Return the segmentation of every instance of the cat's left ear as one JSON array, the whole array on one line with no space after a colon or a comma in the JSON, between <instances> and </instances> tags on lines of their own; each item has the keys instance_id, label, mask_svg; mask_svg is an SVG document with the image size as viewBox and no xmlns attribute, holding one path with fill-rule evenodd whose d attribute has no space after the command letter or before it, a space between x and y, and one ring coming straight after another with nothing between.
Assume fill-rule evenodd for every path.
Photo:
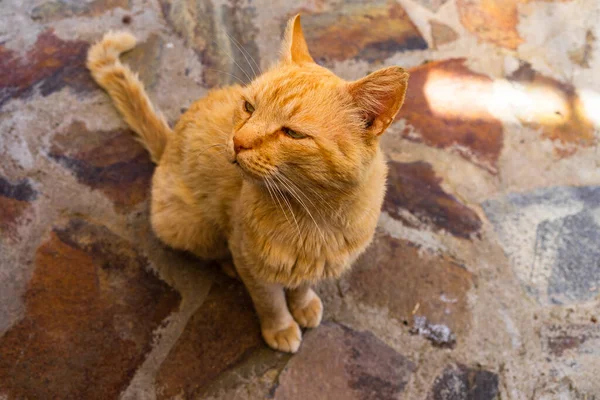
<instances>
[{"instance_id":1,"label":"cat's left ear","mask_svg":"<svg viewBox=\"0 0 600 400\"><path fill-rule=\"evenodd\" d=\"M398 67L387 67L379 70L357 81L350 83L348 87L349 92L364 118L365 128L368 132L376 136L382 134L392 122L403 104L408 83L409 73L402 68Z\"/></svg>"},{"instance_id":2,"label":"cat's left ear","mask_svg":"<svg viewBox=\"0 0 600 400\"><path fill-rule=\"evenodd\" d=\"M310 54L305 40L300 21L300 14L298 14L289 20L286 28L281 50L281 60L284 62L304 63L309 62L314 62L314 61Z\"/></svg>"}]
</instances>

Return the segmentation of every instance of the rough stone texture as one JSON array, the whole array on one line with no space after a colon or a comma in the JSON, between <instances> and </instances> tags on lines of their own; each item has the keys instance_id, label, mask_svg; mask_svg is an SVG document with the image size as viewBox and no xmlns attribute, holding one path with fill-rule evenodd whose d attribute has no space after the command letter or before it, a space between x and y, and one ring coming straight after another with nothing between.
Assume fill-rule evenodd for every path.
<instances>
[{"instance_id":1,"label":"rough stone texture","mask_svg":"<svg viewBox=\"0 0 600 400\"><path fill-rule=\"evenodd\" d=\"M404 105L395 120L402 120L407 124L402 133L404 137L433 146L456 151L464 157L477 163L492 171L496 171L497 163L503 145L503 127L501 122L490 113L488 107L480 100L490 96L493 89L493 81L488 76L473 72L465 65L466 59L452 59L443 61L431 62L409 70L411 75L409 81L410 89L407 93Z\"/></svg>"},{"instance_id":2,"label":"rough stone texture","mask_svg":"<svg viewBox=\"0 0 600 400\"><path fill-rule=\"evenodd\" d=\"M550 376L543 380L536 391L536 398L547 400L556 398L581 399L588 399L597 400L599 395L595 378L597 371L596 361L599 355L600 335L600 328L596 322L584 321L576 323L559 323L548 321L542 328L540 332L540 338L542 349L546 357L546 364L543 369Z\"/></svg>"},{"instance_id":3,"label":"rough stone texture","mask_svg":"<svg viewBox=\"0 0 600 400\"><path fill-rule=\"evenodd\" d=\"M417 50L427 49L427 44L402 7L395 2L380 0L366 3L359 0L351 0L338 5L328 12L310 13L303 18L304 27L311 54L315 60L326 63L351 59L358 59L370 61L381 61L400 51Z\"/></svg>"},{"instance_id":4,"label":"rough stone texture","mask_svg":"<svg viewBox=\"0 0 600 400\"><path fill-rule=\"evenodd\" d=\"M543 137L560 143L560 147L556 150L559 155L564 156L572 155L579 148L593 146L595 139L594 126L586 114L582 102L573 85L549 78L532 69L531 65L523 63L518 70L514 71L509 78L513 82L522 86L525 92L542 101L546 98L548 102L547 106L540 107L539 102L535 110L530 107L520 108L517 112L518 117L524 125L540 131Z\"/></svg>"},{"instance_id":5,"label":"rough stone texture","mask_svg":"<svg viewBox=\"0 0 600 400\"><path fill-rule=\"evenodd\" d=\"M470 315L466 294L472 285L472 275L462 266L452 259L420 253L418 248L409 242L392 238L384 234L378 236L366 253L361 257L347 278L348 293L358 301L373 306L387 309L390 317L413 327L413 331L423 335L432 341L435 345L452 347L456 339L455 335L461 336L468 332Z\"/></svg>"},{"instance_id":6,"label":"rough stone texture","mask_svg":"<svg viewBox=\"0 0 600 400\"><path fill-rule=\"evenodd\" d=\"M446 0L417 0L418 3L425 7L426 7L432 11L436 11L443 5L448 1Z\"/></svg>"},{"instance_id":7,"label":"rough stone texture","mask_svg":"<svg viewBox=\"0 0 600 400\"><path fill-rule=\"evenodd\" d=\"M502 47L514 50L525 41L520 36L517 28L519 21L519 13L518 9L519 5L537 1L542 2L568 2L573 0L505 0L501 1L479 0L456 0L457 6L462 24L470 31L483 41L488 41Z\"/></svg>"},{"instance_id":8,"label":"rough stone texture","mask_svg":"<svg viewBox=\"0 0 600 400\"><path fill-rule=\"evenodd\" d=\"M76 16L80 16L91 17L100 15L108 11L118 7L125 9L129 9L131 5L131 0L58 0L56 1L47 1L35 7L31 10L31 18L35 20L41 20L46 21L71 17Z\"/></svg>"},{"instance_id":9,"label":"rough stone texture","mask_svg":"<svg viewBox=\"0 0 600 400\"><path fill-rule=\"evenodd\" d=\"M435 381L431 391L426 399L428 400L493 400L499 399L499 382L498 375L486 370L475 369L462 365L454 365L446 368L442 374Z\"/></svg>"},{"instance_id":10,"label":"rough stone texture","mask_svg":"<svg viewBox=\"0 0 600 400\"><path fill-rule=\"evenodd\" d=\"M248 83L253 77L250 71L260 65L260 59L255 41L258 31L252 21L255 14L255 8L248 5L243 7L239 2L233 7L226 5L216 6L209 0L160 0L162 11L164 16L174 29L198 55L204 66L203 71L203 83L210 87L226 84L239 83Z\"/></svg>"},{"instance_id":11,"label":"rough stone texture","mask_svg":"<svg viewBox=\"0 0 600 400\"><path fill-rule=\"evenodd\" d=\"M213 286L209 295L202 306L193 316L161 367L156 381L160 394L159 398L168 399L181 394L186 398L195 398L202 395L202 391L216 378L226 370L235 366L246 358L254 351L265 346L262 341L259 324L252 307L252 303L249 296L240 282L229 281L222 284Z\"/></svg>"},{"instance_id":12,"label":"rough stone texture","mask_svg":"<svg viewBox=\"0 0 600 400\"><path fill-rule=\"evenodd\" d=\"M0 393L8 394L10 398L106 399L116 397L125 387L151 347L154 331L171 312L177 309L180 299L178 294L148 271L148 263L131 245L104 227L75 217L64 225L53 228L48 238L36 251L35 269L25 294L26 316L0 338Z\"/></svg>"},{"instance_id":13,"label":"rough stone texture","mask_svg":"<svg viewBox=\"0 0 600 400\"><path fill-rule=\"evenodd\" d=\"M586 68L590 68L590 58L593 52L593 46L596 40L596 37L592 30L587 30L585 37L585 43L579 47L568 52L570 60L581 67Z\"/></svg>"},{"instance_id":14,"label":"rough stone texture","mask_svg":"<svg viewBox=\"0 0 600 400\"><path fill-rule=\"evenodd\" d=\"M600 293L600 270L598 264L600 253L597 244L600 239L599 213L600 209L600 187L553 187L522 194L511 194L505 197L485 202L484 207L513 266L517 275L526 289L540 301L561 304L570 304L592 299Z\"/></svg>"},{"instance_id":15,"label":"rough stone texture","mask_svg":"<svg viewBox=\"0 0 600 400\"><path fill-rule=\"evenodd\" d=\"M303 345L303 352L291 359L287 366L280 374L278 383L273 393L273 398L280 400L295 399L338 398L353 400L382 399L380 400L396 399L403 391L411 374L416 366L405 357L395 351L369 332L356 331L335 323L326 323L317 330L306 335Z\"/></svg>"},{"instance_id":16,"label":"rough stone texture","mask_svg":"<svg viewBox=\"0 0 600 400\"><path fill-rule=\"evenodd\" d=\"M600 279L599 271L600 125L600 2L593 0L306 0L294 2L279 0L1 0L0 5L0 355L0 399L46 398L203 399L321 398L321 385L335 398L468 399L598 399ZM281 34L288 17L300 11L308 44L316 60L346 79L357 79L384 66L399 65L412 72L405 105L381 142L390 166L387 195L374 243L341 281L323 282L317 289L324 303L324 326L303 332L305 341L295 356L273 352L262 343L256 317L241 284L228 280L206 263L163 247L153 235L148 217L150 179L154 168L142 147L134 141L104 92L93 83L84 65L87 47L109 30L126 29L135 34L140 43L122 59L139 73L155 106L173 123L190 104L215 86L248 81L277 60Z\"/></svg>"},{"instance_id":17,"label":"rough stone texture","mask_svg":"<svg viewBox=\"0 0 600 400\"><path fill-rule=\"evenodd\" d=\"M452 28L444 24L434 20L430 22L431 27L431 31L434 47L437 48L446 44L451 43L457 40L459 36Z\"/></svg>"},{"instance_id":18,"label":"rough stone texture","mask_svg":"<svg viewBox=\"0 0 600 400\"><path fill-rule=\"evenodd\" d=\"M25 55L20 57L17 52L7 48L0 44L0 109L8 101L13 98L30 96L36 91L46 96L65 87L70 87L78 91L88 90L94 87L93 82L85 66L85 60L88 44L79 40L65 41L56 36L50 28L39 35L37 40L33 46Z\"/></svg>"},{"instance_id":19,"label":"rough stone texture","mask_svg":"<svg viewBox=\"0 0 600 400\"><path fill-rule=\"evenodd\" d=\"M164 49L164 41L158 34L153 34L144 42L139 44L131 51L123 55L122 60L138 73L140 79L144 84L147 90L152 90L156 85L158 81L158 74L162 53Z\"/></svg>"},{"instance_id":20,"label":"rough stone texture","mask_svg":"<svg viewBox=\"0 0 600 400\"><path fill-rule=\"evenodd\" d=\"M0 176L0 233L4 237L14 240L17 239L17 229L19 222L26 225L27 221L23 221L27 214L31 204L37 197L37 193L33 188L28 180L22 180L16 183L12 183L4 177Z\"/></svg>"},{"instance_id":21,"label":"rough stone texture","mask_svg":"<svg viewBox=\"0 0 600 400\"><path fill-rule=\"evenodd\" d=\"M420 222L448 231L456 236L466 238L471 234L477 232L481 226L481 222L476 213L461 203L453 196L445 192L440 185L442 179L436 176L431 165L424 162L403 163L389 162L388 188L382 209L388 212L392 217L403 220L404 223L410 226L412 221L403 217L403 212L407 211L418 218Z\"/></svg>"},{"instance_id":22,"label":"rough stone texture","mask_svg":"<svg viewBox=\"0 0 600 400\"><path fill-rule=\"evenodd\" d=\"M548 354L557 357L562 357L566 356L571 352L578 354L592 354L597 355L600 351L600 326L593 324L580 324L576 325L560 326L555 325L545 326L542 330L541 334L544 347Z\"/></svg>"},{"instance_id":23,"label":"rough stone texture","mask_svg":"<svg viewBox=\"0 0 600 400\"><path fill-rule=\"evenodd\" d=\"M101 191L114 202L118 209L123 210L145 200L150 190L150 182L154 167L145 149L134 138L131 131L125 129L108 131L90 132L83 122L75 121L64 131L55 136L48 156L73 172L79 182Z\"/></svg>"},{"instance_id":24,"label":"rough stone texture","mask_svg":"<svg viewBox=\"0 0 600 400\"><path fill-rule=\"evenodd\" d=\"M277 385L277 380L282 370L293 356L285 353L275 352L265 346L254 350L246 357L224 372L215 380L211 384L200 390L202 394L202 398L243 398L250 391L256 393L254 397L272 398L273 392Z\"/></svg>"},{"instance_id":25,"label":"rough stone texture","mask_svg":"<svg viewBox=\"0 0 600 400\"><path fill-rule=\"evenodd\" d=\"M501 3L499 2L480 0L457 0L457 6L463 26L474 34L483 41L489 41L499 46L511 49L516 49L523 40L519 35L517 31L518 15L517 5L523 1L519 0L507 0Z\"/></svg>"}]
</instances>

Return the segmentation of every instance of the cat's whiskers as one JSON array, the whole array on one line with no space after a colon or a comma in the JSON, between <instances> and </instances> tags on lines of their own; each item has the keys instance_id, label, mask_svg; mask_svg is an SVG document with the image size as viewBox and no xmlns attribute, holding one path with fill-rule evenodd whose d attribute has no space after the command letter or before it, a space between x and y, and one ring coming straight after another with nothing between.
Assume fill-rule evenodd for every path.
<instances>
[{"instance_id":1,"label":"cat's whiskers","mask_svg":"<svg viewBox=\"0 0 600 400\"><path fill-rule=\"evenodd\" d=\"M247 84L240 78L236 75L232 73L225 71L213 68L204 68L204 69L212 71L219 72L225 74L234 78L238 81L243 85Z\"/></svg>"},{"instance_id":2,"label":"cat's whiskers","mask_svg":"<svg viewBox=\"0 0 600 400\"><path fill-rule=\"evenodd\" d=\"M208 123L210 127L216 131L216 133L219 133L221 137L227 141L232 134L232 132L228 132L219 127L215 122L211 121L203 121L204 124Z\"/></svg>"},{"instance_id":3,"label":"cat's whiskers","mask_svg":"<svg viewBox=\"0 0 600 400\"><path fill-rule=\"evenodd\" d=\"M281 173L279 178L285 179L290 187L286 188L294 193L297 197L302 196L308 201L314 210L319 213L322 219L327 219L328 217L326 213L319 207L317 207L310 197L301 189L288 177ZM337 210L328 202L321 196L322 201L324 205L328 207L332 213L337 214L338 210ZM310 190L315 194L320 196L315 190L309 187Z\"/></svg>"},{"instance_id":4,"label":"cat's whiskers","mask_svg":"<svg viewBox=\"0 0 600 400\"><path fill-rule=\"evenodd\" d=\"M234 43L234 44L244 57L248 65L251 69L255 78L257 77L256 71L254 69L252 65L248 59L245 53L240 46L236 40L224 30L223 29L224 32L230 40L230 41Z\"/></svg>"},{"instance_id":5,"label":"cat's whiskers","mask_svg":"<svg viewBox=\"0 0 600 400\"><path fill-rule=\"evenodd\" d=\"M307 194L292 180L288 177L282 172L279 173L280 177L286 181L289 185L298 190L298 192L304 196L315 208L315 209L319 210L319 208L315 205ZM326 200L318 191L311 187L307 185L307 189L311 191L314 195L318 197L320 201L332 211L337 213L337 209L332 206L329 201Z\"/></svg>"},{"instance_id":6,"label":"cat's whiskers","mask_svg":"<svg viewBox=\"0 0 600 400\"><path fill-rule=\"evenodd\" d=\"M213 126L213 127L216 131L216 133L218 133L222 136L220 137L226 140L226 141L229 139L230 133L228 133L220 128L216 126Z\"/></svg>"},{"instance_id":7,"label":"cat's whiskers","mask_svg":"<svg viewBox=\"0 0 600 400\"><path fill-rule=\"evenodd\" d=\"M291 226L291 222L288 217L279 199L277 192L278 189L274 182L269 178L265 176L265 182L272 199L274 194L276 200L286 219ZM291 204L287 203L288 208L289 208L295 223L296 227L298 231L299 239L302 240L301 232L299 226L291 208ZM286 198L279 192L284 199Z\"/></svg>"},{"instance_id":8,"label":"cat's whiskers","mask_svg":"<svg viewBox=\"0 0 600 400\"><path fill-rule=\"evenodd\" d=\"M318 209L309 197L293 183L290 179L286 177L281 173L279 175L280 180L284 181L286 182L281 182L286 184L285 188L289 191L298 196L299 196L299 193L305 197L312 207L316 210L318 210Z\"/></svg>"},{"instance_id":9,"label":"cat's whiskers","mask_svg":"<svg viewBox=\"0 0 600 400\"><path fill-rule=\"evenodd\" d=\"M252 78L250 78L249 74L244 70L234 58L233 56L224 50L220 48L216 40L211 41L216 45L217 49L218 49L226 55L244 74L247 77L248 81L252 81ZM243 83L244 86L247 83Z\"/></svg>"},{"instance_id":10,"label":"cat's whiskers","mask_svg":"<svg viewBox=\"0 0 600 400\"><path fill-rule=\"evenodd\" d=\"M299 225L293 211L293 208L289 200L281 190L280 188L275 185L276 190L280 193L281 197L284 201L289 209L295 224L297 228L300 240L303 241L302 235L300 230Z\"/></svg>"},{"instance_id":11,"label":"cat's whiskers","mask_svg":"<svg viewBox=\"0 0 600 400\"><path fill-rule=\"evenodd\" d=\"M342 195L347 196L351 196L354 194L353 192L338 186L331 186L327 188L327 191L330 192L334 191ZM297 160L295 160L287 164L291 167L298 166L298 167L305 166L310 167L314 166L313 163L307 162L301 162Z\"/></svg>"},{"instance_id":12,"label":"cat's whiskers","mask_svg":"<svg viewBox=\"0 0 600 400\"><path fill-rule=\"evenodd\" d=\"M275 174L274 176L278 181L297 201L304 209L307 213L314 223L321 237L325 242L325 238L323 233L316 220L313 216L309 209L302 199L298 195L293 188L288 185L280 178L280 174Z\"/></svg>"},{"instance_id":13,"label":"cat's whiskers","mask_svg":"<svg viewBox=\"0 0 600 400\"><path fill-rule=\"evenodd\" d=\"M271 198L274 203L276 202L271 187L271 184L268 178L265 178L265 187L266 187ZM284 211L284 214L287 220L289 221ZM279 203L279 201L277 201L278 205ZM281 208L281 205L280 206ZM283 212L283 209L282 210Z\"/></svg>"},{"instance_id":14,"label":"cat's whiskers","mask_svg":"<svg viewBox=\"0 0 600 400\"><path fill-rule=\"evenodd\" d=\"M248 55L254 64L257 68L259 72L259 74L262 74L262 71L260 67L250 53L246 50L244 48L234 37L230 35L225 31L225 34L233 41L236 46L244 56L245 59L248 64L252 70L254 74L255 77L258 76L250 63L247 58L246 55Z\"/></svg>"},{"instance_id":15,"label":"cat's whiskers","mask_svg":"<svg viewBox=\"0 0 600 400\"><path fill-rule=\"evenodd\" d=\"M227 149L225 144L218 143L206 147L201 150L198 154L195 154L196 157L199 157L203 155L210 156L225 156L227 152ZM198 169L203 170L213 170L214 172L214 167L204 166L203 166ZM225 147L225 148L219 151L215 152L210 152L209 154L209 150L216 148L218 149L220 147Z\"/></svg>"},{"instance_id":16,"label":"cat's whiskers","mask_svg":"<svg viewBox=\"0 0 600 400\"><path fill-rule=\"evenodd\" d=\"M217 144L210 145L206 147L204 147L198 155L202 155L203 154L212 148L219 147L226 147L226 145L221 143L217 143Z\"/></svg>"}]
</instances>

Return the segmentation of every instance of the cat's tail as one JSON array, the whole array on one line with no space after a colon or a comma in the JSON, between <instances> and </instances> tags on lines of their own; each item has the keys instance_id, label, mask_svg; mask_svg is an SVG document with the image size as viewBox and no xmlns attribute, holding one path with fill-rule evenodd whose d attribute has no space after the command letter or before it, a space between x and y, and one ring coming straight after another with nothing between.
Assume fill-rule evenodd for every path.
<instances>
[{"instance_id":1,"label":"cat's tail","mask_svg":"<svg viewBox=\"0 0 600 400\"><path fill-rule=\"evenodd\" d=\"M131 50L136 44L136 38L128 32L109 32L98 42L89 49L86 64L96 82L107 91L121 115L132 130L138 135L138 139L149 152L153 161L158 163L164 151L169 136L172 132L162 115L154 109L146 93L143 85L136 74L120 62L119 55L124 52Z\"/></svg>"}]
</instances>

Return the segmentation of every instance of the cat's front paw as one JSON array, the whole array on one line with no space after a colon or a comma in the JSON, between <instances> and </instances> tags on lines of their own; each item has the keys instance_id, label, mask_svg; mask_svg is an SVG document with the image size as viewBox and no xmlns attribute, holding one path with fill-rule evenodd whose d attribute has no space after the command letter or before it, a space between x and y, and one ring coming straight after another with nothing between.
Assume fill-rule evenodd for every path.
<instances>
[{"instance_id":1,"label":"cat's front paw","mask_svg":"<svg viewBox=\"0 0 600 400\"><path fill-rule=\"evenodd\" d=\"M311 288L308 300L304 305L295 308L292 306L290 311L298 324L303 327L310 328L317 327L321 322L323 311L323 305L321 300L315 292Z\"/></svg>"},{"instance_id":2,"label":"cat's front paw","mask_svg":"<svg viewBox=\"0 0 600 400\"><path fill-rule=\"evenodd\" d=\"M262 332L264 339L269 346L275 350L292 353L296 353L298 350L302 340L302 336L299 325L294 321L292 321L287 327L280 329L263 329Z\"/></svg>"}]
</instances>

